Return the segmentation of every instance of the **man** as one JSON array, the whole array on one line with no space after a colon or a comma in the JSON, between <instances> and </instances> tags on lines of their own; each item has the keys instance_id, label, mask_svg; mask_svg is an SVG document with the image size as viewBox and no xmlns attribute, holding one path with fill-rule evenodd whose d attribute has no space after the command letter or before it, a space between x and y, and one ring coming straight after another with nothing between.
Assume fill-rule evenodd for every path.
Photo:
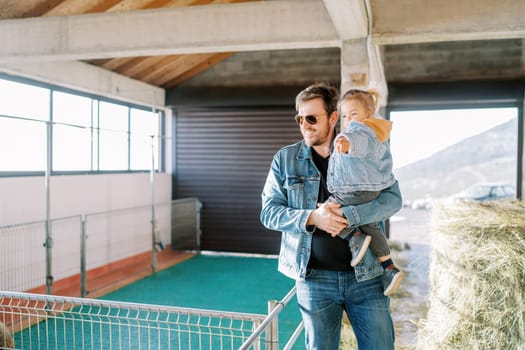
<instances>
[{"instance_id":1,"label":"man","mask_svg":"<svg viewBox=\"0 0 525 350\"><path fill-rule=\"evenodd\" d=\"M373 201L360 205L343 207L335 203L320 205L330 196L326 184L326 173L338 118L337 107L338 93L336 89L324 84L314 84L301 91L296 98L297 120L303 137L301 141L283 148L275 154L262 194L261 222L269 229L282 231L278 270L296 281L297 297L305 328L307 349L320 349L335 350L339 348L342 314L344 309L352 325L360 350L394 350L394 331L390 311L389 298L383 295L382 276L383 270L378 260L368 250L361 264L354 268L350 266L351 256L347 242L336 235L345 228L376 222L382 222L401 208L401 197L397 182L385 190Z\"/></svg>"}]
</instances>

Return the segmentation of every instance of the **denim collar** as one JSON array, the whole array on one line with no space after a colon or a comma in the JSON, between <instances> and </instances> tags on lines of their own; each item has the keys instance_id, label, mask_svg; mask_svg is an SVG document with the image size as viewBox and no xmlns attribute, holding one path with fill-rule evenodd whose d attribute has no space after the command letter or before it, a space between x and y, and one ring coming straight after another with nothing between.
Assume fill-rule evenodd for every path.
<instances>
[{"instance_id":1,"label":"denim collar","mask_svg":"<svg viewBox=\"0 0 525 350\"><path fill-rule=\"evenodd\" d=\"M306 145L304 141L305 140L302 140L299 145L299 149L297 155L297 159L301 160L308 159L312 159L312 151L311 147ZM332 144L330 154L332 154L333 150L333 146Z\"/></svg>"},{"instance_id":2,"label":"denim collar","mask_svg":"<svg viewBox=\"0 0 525 350\"><path fill-rule=\"evenodd\" d=\"M306 159L311 159L312 157L311 151L311 147L306 145L304 141L304 140L300 142L300 145L299 150L297 155L297 159L303 160Z\"/></svg>"}]
</instances>

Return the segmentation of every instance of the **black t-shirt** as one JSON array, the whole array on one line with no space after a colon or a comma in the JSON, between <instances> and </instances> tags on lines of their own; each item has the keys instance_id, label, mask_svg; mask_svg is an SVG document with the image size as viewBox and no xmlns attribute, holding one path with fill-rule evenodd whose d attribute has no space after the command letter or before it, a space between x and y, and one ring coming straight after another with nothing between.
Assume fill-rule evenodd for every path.
<instances>
[{"instance_id":1,"label":"black t-shirt","mask_svg":"<svg viewBox=\"0 0 525 350\"><path fill-rule=\"evenodd\" d=\"M313 235L310 260L308 266L314 268L327 270L344 271L353 269L350 264L351 256L347 241L337 237L333 237L324 231L317 228ZM327 200L331 194L328 190L326 183L326 179L328 166L329 157L325 158L321 156L312 148L313 161L321 174L321 178L318 197L318 202L321 203Z\"/></svg>"}]
</instances>

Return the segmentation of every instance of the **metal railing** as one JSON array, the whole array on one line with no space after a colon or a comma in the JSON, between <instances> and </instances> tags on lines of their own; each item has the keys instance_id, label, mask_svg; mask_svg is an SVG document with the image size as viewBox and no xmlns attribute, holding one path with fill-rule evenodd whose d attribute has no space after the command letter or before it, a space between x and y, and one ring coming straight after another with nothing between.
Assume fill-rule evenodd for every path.
<instances>
[{"instance_id":1,"label":"metal railing","mask_svg":"<svg viewBox=\"0 0 525 350\"><path fill-rule=\"evenodd\" d=\"M152 260L150 264L144 266L145 270L150 267L153 273L156 269L156 252L164 246L163 242L175 239L176 233L171 232L172 214L182 208L186 211L187 201L196 201L195 208L200 210L200 202L194 198L174 201L170 203L156 204L155 219L151 218L151 206L142 206L61 218L49 219L49 226L46 220L4 226L0 226L0 290L54 294L53 290L71 288L67 295L87 296L89 288L87 276L88 272L137 255L151 252ZM200 227L196 226L194 233L194 250L200 249L197 245L200 241ZM200 213L187 214L197 216L188 221L194 222L199 220ZM186 229L184 239L187 245L188 240Z\"/></svg>"},{"instance_id":2,"label":"metal railing","mask_svg":"<svg viewBox=\"0 0 525 350\"><path fill-rule=\"evenodd\" d=\"M52 265L52 285L63 287L69 284L80 290L76 295L83 296L87 294L87 275L88 271L114 262L152 247L157 250L158 235L152 238L150 225L154 225L155 230L167 230L168 234L162 237L175 236L168 227L173 226L173 214L178 204L184 207L179 213L187 210L197 216L188 220L196 223L195 245L197 250L200 237L200 202L190 205L187 198L159 208L156 215L159 220L152 220L148 215L150 207L139 207L53 219L49 222L41 221L0 227L0 321L8 326L17 342L16 349L219 349L279 349L278 316L295 294L295 287L280 301L269 301L268 315L238 313L141 304L125 303L81 298L63 297L33 293L46 293L48 280L46 264ZM301 322L282 349L288 350L292 348L302 330ZM188 236L187 232L183 235L184 244L188 244ZM183 223L180 231L188 231L188 227ZM48 241L46 233L47 227L51 228ZM197 212L190 211L193 206Z\"/></svg>"},{"instance_id":3,"label":"metal railing","mask_svg":"<svg viewBox=\"0 0 525 350\"><path fill-rule=\"evenodd\" d=\"M266 349L271 350L279 350L278 325L278 316L279 314L296 294L296 287L293 287L281 301L269 301L269 314L239 348L239 350L247 350L253 347L260 339L263 332L270 332L271 336L267 338L266 345L267 345ZM290 350L297 340L304 327L302 320L292 334L283 349L284 350Z\"/></svg>"},{"instance_id":4,"label":"metal railing","mask_svg":"<svg viewBox=\"0 0 525 350\"><path fill-rule=\"evenodd\" d=\"M46 221L40 221L0 227L0 289L4 290L21 291L31 290L46 285L46 252L45 241ZM51 227L55 237L52 244L54 256L50 262L55 272L55 279L62 279L80 273L80 262L78 258L78 248L80 244L80 225L81 219L79 215L65 218L59 218L51 221Z\"/></svg>"},{"instance_id":5,"label":"metal railing","mask_svg":"<svg viewBox=\"0 0 525 350\"><path fill-rule=\"evenodd\" d=\"M62 297L28 293L0 292L0 322L4 323L10 331L17 349L160 349L164 350L177 349L185 350L192 349L237 349L261 324L267 315L217 311L143 304L107 301L83 298ZM266 338L264 332L257 341L252 343L254 349L265 349Z\"/></svg>"},{"instance_id":6,"label":"metal railing","mask_svg":"<svg viewBox=\"0 0 525 350\"><path fill-rule=\"evenodd\" d=\"M296 293L294 286L281 301L268 301L269 315L209 310L101 300L0 291L0 321L10 333L14 346L7 349L130 349L182 349L187 350L200 349L279 350L280 346L278 334L279 315ZM301 321L282 349L290 350L297 340L303 328Z\"/></svg>"}]
</instances>

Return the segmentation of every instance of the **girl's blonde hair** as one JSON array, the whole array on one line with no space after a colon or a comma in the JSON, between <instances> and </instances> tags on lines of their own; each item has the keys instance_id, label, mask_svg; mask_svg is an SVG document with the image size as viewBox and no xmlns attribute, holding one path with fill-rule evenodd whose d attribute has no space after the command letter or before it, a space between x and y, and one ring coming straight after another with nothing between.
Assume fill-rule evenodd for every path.
<instances>
[{"instance_id":1,"label":"girl's blonde hair","mask_svg":"<svg viewBox=\"0 0 525 350\"><path fill-rule=\"evenodd\" d=\"M379 99L379 94L376 90L372 89L367 90L351 89L346 92L339 100L337 104L337 108L340 113L340 107L343 102L354 100L359 102L363 104L365 108L373 113L377 112Z\"/></svg>"}]
</instances>

